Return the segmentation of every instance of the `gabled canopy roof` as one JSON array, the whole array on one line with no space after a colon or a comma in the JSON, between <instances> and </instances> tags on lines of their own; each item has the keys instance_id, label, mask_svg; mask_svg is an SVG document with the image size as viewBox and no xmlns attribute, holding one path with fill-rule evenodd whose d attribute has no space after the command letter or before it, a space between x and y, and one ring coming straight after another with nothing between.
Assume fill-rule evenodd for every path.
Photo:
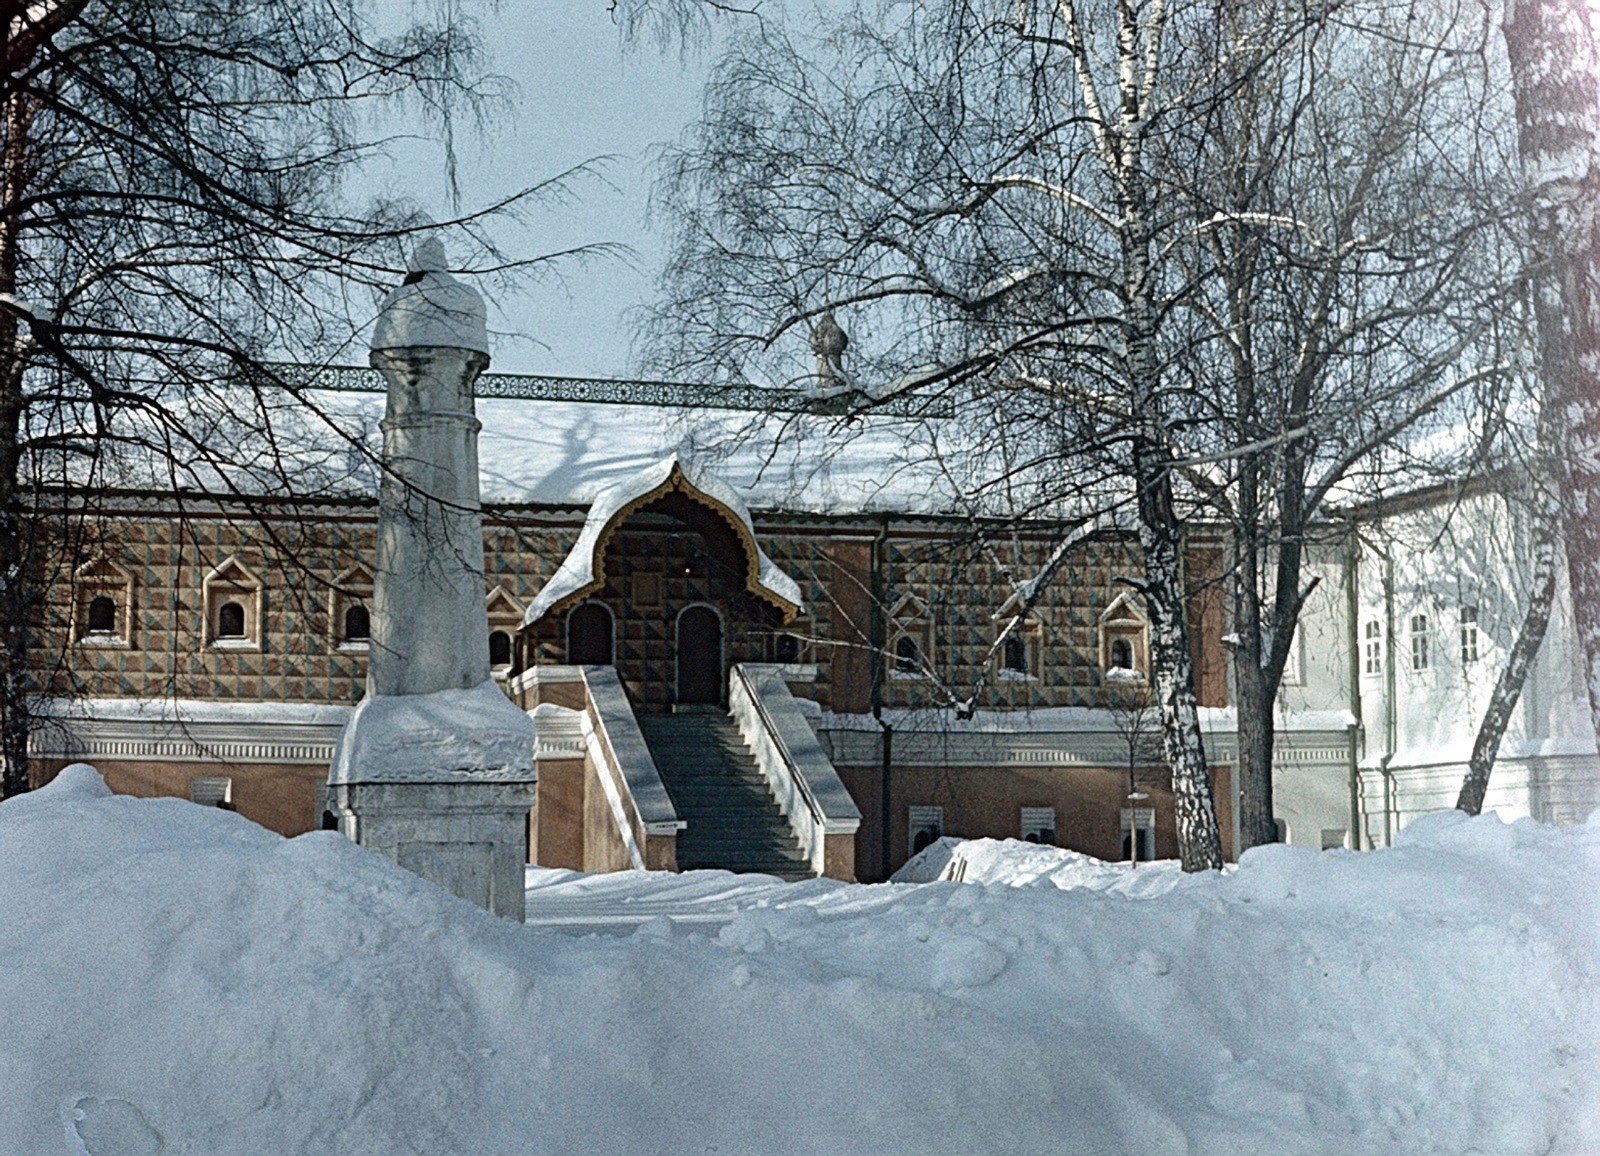
<instances>
[{"instance_id":1,"label":"gabled canopy roof","mask_svg":"<svg viewBox=\"0 0 1600 1156\"><path fill-rule=\"evenodd\" d=\"M524 627L537 622L560 604L576 602L605 584L604 555L614 529L631 514L668 494L677 493L707 508L725 520L744 550L747 558L746 583L749 592L781 610L787 623L805 609L798 584L774 564L756 542L751 515L735 490L714 475L685 466L675 453L608 488L595 497L576 543L551 579L532 601L523 619Z\"/></svg>"}]
</instances>

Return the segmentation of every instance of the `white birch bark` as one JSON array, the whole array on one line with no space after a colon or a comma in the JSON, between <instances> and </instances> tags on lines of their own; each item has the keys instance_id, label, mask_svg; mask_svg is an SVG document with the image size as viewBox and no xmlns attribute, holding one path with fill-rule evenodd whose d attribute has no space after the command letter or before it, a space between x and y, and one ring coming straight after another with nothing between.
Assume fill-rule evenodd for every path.
<instances>
[{"instance_id":1,"label":"white birch bark","mask_svg":"<svg viewBox=\"0 0 1600 1156\"><path fill-rule=\"evenodd\" d=\"M1557 472L1576 637L1584 650L1587 690L1595 732L1600 739L1600 275L1596 213L1600 200L1600 151L1600 68L1587 0L1513 0L1507 6L1503 27L1516 103L1519 153L1527 186L1536 249L1532 271L1544 405L1557 416L1561 446Z\"/></svg>"}]
</instances>

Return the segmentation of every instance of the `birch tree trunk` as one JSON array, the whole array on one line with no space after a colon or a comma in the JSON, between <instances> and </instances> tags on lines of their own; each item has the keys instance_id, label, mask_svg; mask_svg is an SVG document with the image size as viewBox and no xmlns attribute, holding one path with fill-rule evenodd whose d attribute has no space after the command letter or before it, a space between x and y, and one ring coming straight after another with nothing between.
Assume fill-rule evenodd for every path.
<instances>
[{"instance_id":1,"label":"birch tree trunk","mask_svg":"<svg viewBox=\"0 0 1600 1156\"><path fill-rule=\"evenodd\" d=\"M1503 25L1516 106L1519 153L1528 190L1535 251L1532 269L1543 404L1557 418L1561 448L1556 469L1576 634L1585 658L1586 686L1595 732L1600 741L1600 273L1595 210L1600 203L1600 167L1597 163L1597 134L1600 130L1600 72L1587 0L1510 0Z\"/></svg>"},{"instance_id":2,"label":"birch tree trunk","mask_svg":"<svg viewBox=\"0 0 1600 1156\"><path fill-rule=\"evenodd\" d=\"M1465 778L1456 803L1457 809L1474 816L1481 812L1489 780L1500 744L1519 699L1529 670L1538 653L1547 630L1556 582L1556 540L1557 511L1541 508L1536 530L1533 592L1512 650L1500 672L1477 734Z\"/></svg>"},{"instance_id":3,"label":"birch tree trunk","mask_svg":"<svg viewBox=\"0 0 1600 1156\"><path fill-rule=\"evenodd\" d=\"M1158 307L1156 297L1155 238L1150 216L1152 178L1145 168L1143 148L1165 28L1165 9L1158 3L1147 16L1127 0L1118 3L1116 106L1114 114L1095 87L1093 62L1070 0L1059 5L1069 31L1069 47L1084 100L1098 126L1094 144L1116 194L1127 383L1133 428L1130 475L1136 490L1145 602L1149 611L1151 674L1162 719L1166 757L1171 769L1181 867L1188 872L1220 869L1224 861L1211 784L1199 726L1187 616L1187 594L1180 554L1181 524L1174 501L1173 472L1156 339Z\"/></svg>"}]
</instances>

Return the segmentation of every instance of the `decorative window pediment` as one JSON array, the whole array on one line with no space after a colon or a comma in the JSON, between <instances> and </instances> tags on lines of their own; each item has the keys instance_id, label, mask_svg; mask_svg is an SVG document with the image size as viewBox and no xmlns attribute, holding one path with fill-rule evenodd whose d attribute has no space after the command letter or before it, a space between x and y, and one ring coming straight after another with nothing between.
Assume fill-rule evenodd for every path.
<instances>
[{"instance_id":1,"label":"decorative window pediment","mask_svg":"<svg viewBox=\"0 0 1600 1156\"><path fill-rule=\"evenodd\" d=\"M133 579L129 571L102 555L80 566L73 574L72 636L79 645L114 648L129 648L132 644L132 609Z\"/></svg>"},{"instance_id":2,"label":"decorative window pediment","mask_svg":"<svg viewBox=\"0 0 1600 1156\"><path fill-rule=\"evenodd\" d=\"M1025 682L1038 681L1042 676L1044 622L1035 608L1023 609L1026 600L1021 592L1014 592L991 617L997 626L997 634L1009 630L994 656L995 676L998 681Z\"/></svg>"},{"instance_id":3,"label":"decorative window pediment","mask_svg":"<svg viewBox=\"0 0 1600 1156\"><path fill-rule=\"evenodd\" d=\"M205 642L208 647L219 649L260 650L262 643L263 583L238 557L229 556L202 580L202 592Z\"/></svg>"},{"instance_id":4,"label":"decorative window pediment","mask_svg":"<svg viewBox=\"0 0 1600 1156\"><path fill-rule=\"evenodd\" d=\"M1148 679L1149 657L1148 622L1131 593L1123 593L1115 598L1098 618L1101 669L1107 682L1145 683Z\"/></svg>"},{"instance_id":5,"label":"decorative window pediment","mask_svg":"<svg viewBox=\"0 0 1600 1156\"><path fill-rule=\"evenodd\" d=\"M491 673L498 679L505 679L513 668L515 652L514 642L525 611L525 606L500 583L488 592L486 599Z\"/></svg>"},{"instance_id":6,"label":"decorative window pediment","mask_svg":"<svg viewBox=\"0 0 1600 1156\"><path fill-rule=\"evenodd\" d=\"M897 680L912 680L928 677L934 657L933 615L929 604L915 594L906 593L891 606L887 617L886 650L889 678Z\"/></svg>"},{"instance_id":7,"label":"decorative window pediment","mask_svg":"<svg viewBox=\"0 0 1600 1156\"><path fill-rule=\"evenodd\" d=\"M374 585L372 573L365 566L358 564L346 569L335 578L330 601L330 624L333 646L340 651L366 652L370 644L372 624L371 619L371 607Z\"/></svg>"}]
</instances>

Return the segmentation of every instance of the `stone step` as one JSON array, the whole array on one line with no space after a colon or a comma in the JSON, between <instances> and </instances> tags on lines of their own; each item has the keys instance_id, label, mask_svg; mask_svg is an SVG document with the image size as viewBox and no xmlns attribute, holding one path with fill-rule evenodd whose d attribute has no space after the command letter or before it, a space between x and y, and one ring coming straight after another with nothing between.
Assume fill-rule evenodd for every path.
<instances>
[{"instance_id":1,"label":"stone step","mask_svg":"<svg viewBox=\"0 0 1600 1156\"><path fill-rule=\"evenodd\" d=\"M788 879L812 878L810 866L736 725L724 714L692 713L639 717L639 725L663 781L686 828L677 837L679 869L711 868L769 874Z\"/></svg>"}]
</instances>

